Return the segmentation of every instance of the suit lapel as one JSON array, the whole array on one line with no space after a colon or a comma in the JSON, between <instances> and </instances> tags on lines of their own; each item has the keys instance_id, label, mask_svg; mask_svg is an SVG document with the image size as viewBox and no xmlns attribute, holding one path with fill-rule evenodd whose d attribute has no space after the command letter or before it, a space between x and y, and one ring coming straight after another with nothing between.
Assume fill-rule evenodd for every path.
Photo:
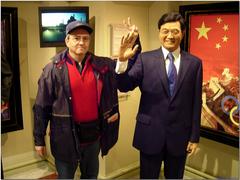
<instances>
[{"instance_id":1,"label":"suit lapel","mask_svg":"<svg viewBox=\"0 0 240 180\"><path fill-rule=\"evenodd\" d=\"M174 98L181 86L184 78L187 73L188 68L190 67L191 61L187 56L185 52L182 51L181 54L180 65L179 72L177 80L177 82L172 98L173 100Z\"/></svg>"},{"instance_id":2,"label":"suit lapel","mask_svg":"<svg viewBox=\"0 0 240 180\"><path fill-rule=\"evenodd\" d=\"M161 81L162 84L167 95L170 97L170 94L168 85L168 81L166 69L164 60L164 56L162 52L161 47L158 52L157 50L157 58L156 62L159 64L155 67L160 67L159 71L157 72L159 72L158 77L160 77Z\"/></svg>"}]
</instances>

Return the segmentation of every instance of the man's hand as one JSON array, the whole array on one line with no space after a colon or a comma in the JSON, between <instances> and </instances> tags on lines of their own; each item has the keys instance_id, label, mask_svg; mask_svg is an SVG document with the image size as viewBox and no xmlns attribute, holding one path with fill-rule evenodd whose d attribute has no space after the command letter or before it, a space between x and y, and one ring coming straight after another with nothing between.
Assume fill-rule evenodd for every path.
<instances>
[{"instance_id":1,"label":"man's hand","mask_svg":"<svg viewBox=\"0 0 240 180\"><path fill-rule=\"evenodd\" d=\"M187 148L186 152L187 151L188 152L188 156L190 156L194 154L196 154L197 150L198 150L197 145L198 147L198 143L195 143L189 142Z\"/></svg>"},{"instance_id":2,"label":"man's hand","mask_svg":"<svg viewBox=\"0 0 240 180\"><path fill-rule=\"evenodd\" d=\"M38 155L42 157L44 157L46 154L46 147L44 146L35 146L35 149Z\"/></svg>"},{"instance_id":3,"label":"man's hand","mask_svg":"<svg viewBox=\"0 0 240 180\"><path fill-rule=\"evenodd\" d=\"M124 24L129 30L128 34L122 37L121 42L119 53L119 61L126 61L133 56L136 52L138 48L138 45L132 46L134 45L137 38L139 34L138 33L138 29L135 25L131 25L131 20L129 16L128 21L128 23L123 22L125 23Z\"/></svg>"},{"instance_id":4,"label":"man's hand","mask_svg":"<svg viewBox=\"0 0 240 180\"><path fill-rule=\"evenodd\" d=\"M130 32L135 30L136 28L135 24L134 26L133 24L132 26L131 19L129 16L126 23L125 19L123 20L123 24L129 31Z\"/></svg>"}]
</instances>

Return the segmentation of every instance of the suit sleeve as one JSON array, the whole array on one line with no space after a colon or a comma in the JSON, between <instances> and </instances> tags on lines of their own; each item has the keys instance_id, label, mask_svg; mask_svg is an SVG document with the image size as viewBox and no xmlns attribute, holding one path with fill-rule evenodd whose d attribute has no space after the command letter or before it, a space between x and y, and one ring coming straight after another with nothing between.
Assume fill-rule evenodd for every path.
<instances>
[{"instance_id":1,"label":"suit sleeve","mask_svg":"<svg viewBox=\"0 0 240 180\"><path fill-rule=\"evenodd\" d=\"M191 133L190 142L199 142L200 136L200 130L201 118L202 100L202 83L203 75L202 62L200 61L197 71L196 79L195 84L195 93L193 107L194 105L193 111L192 124L192 128Z\"/></svg>"},{"instance_id":2,"label":"suit sleeve","mask_svg":"<svg viewBox=\"0 0 240 180\"><path fill-rule=\"evenodd\" d=\"M45 142L44 138L46 134L46 129L48 125L48 122L51 118L52 113L53 93L53 87L52 70L53 64L50 64L45 67L41 76L38 82L38 90L36 99L35 103L33 107L34 119L34 128L33 132L34 138L34 142L36 146L44 146Z\"/></svg>"},{"instance_id":3,"label":"suit sleeve","mask_svg":"<svg viewBox=\"0 0 240 180\"><path fill-rule=\"evenodd\" d=\"M134 89L141 84L142 79L143 75L143 69L142 58L141 54L139 54L137 59L134 63L129 60L127 71L121 74L118 74L116 75L117 79L118 89L122 92L126 92Z\"/></svg>"}]
</instances>

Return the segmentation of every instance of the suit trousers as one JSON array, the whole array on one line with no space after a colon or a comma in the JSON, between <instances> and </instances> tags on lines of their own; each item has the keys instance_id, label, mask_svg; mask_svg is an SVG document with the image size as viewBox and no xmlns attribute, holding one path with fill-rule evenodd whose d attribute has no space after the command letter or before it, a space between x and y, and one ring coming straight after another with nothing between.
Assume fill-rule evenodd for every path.
<instances>
[{"instance_id":1,"label":"suit trousers","mask_svg":"<svg viewBox=\"0 0 240 180\"><path fill-rule=\"evenodd\" d=\"M186 155L182 156L173 156L167 152L166 148L164 148L162 152L158 154L146 154L142 152L140 152L140 179L159 179L161 167L162 162L164 162L164 175L166 179L183 179L185 163L186 161Z\"/></svg>"}]
</instances>

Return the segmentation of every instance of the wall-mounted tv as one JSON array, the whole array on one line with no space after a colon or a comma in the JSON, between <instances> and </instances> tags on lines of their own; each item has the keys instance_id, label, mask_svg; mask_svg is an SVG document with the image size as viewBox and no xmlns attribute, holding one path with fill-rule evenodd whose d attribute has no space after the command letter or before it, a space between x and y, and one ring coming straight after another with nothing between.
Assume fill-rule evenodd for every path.
<instances>
[{"instance_id":1,"label":"wall-mounted tv","mask_svg":"<svg viewBox=\"0 0 240 180\"><path fill-rule=\"evenodd\" d=\"M64 38L65 40L65 31L67 24L73 21L77 20L89 23L89 7L64 7L60 6L58 7L39 7L39 25L40 43L40 47L64 47L65 45Z\"/></svg>"}]
</instances>

